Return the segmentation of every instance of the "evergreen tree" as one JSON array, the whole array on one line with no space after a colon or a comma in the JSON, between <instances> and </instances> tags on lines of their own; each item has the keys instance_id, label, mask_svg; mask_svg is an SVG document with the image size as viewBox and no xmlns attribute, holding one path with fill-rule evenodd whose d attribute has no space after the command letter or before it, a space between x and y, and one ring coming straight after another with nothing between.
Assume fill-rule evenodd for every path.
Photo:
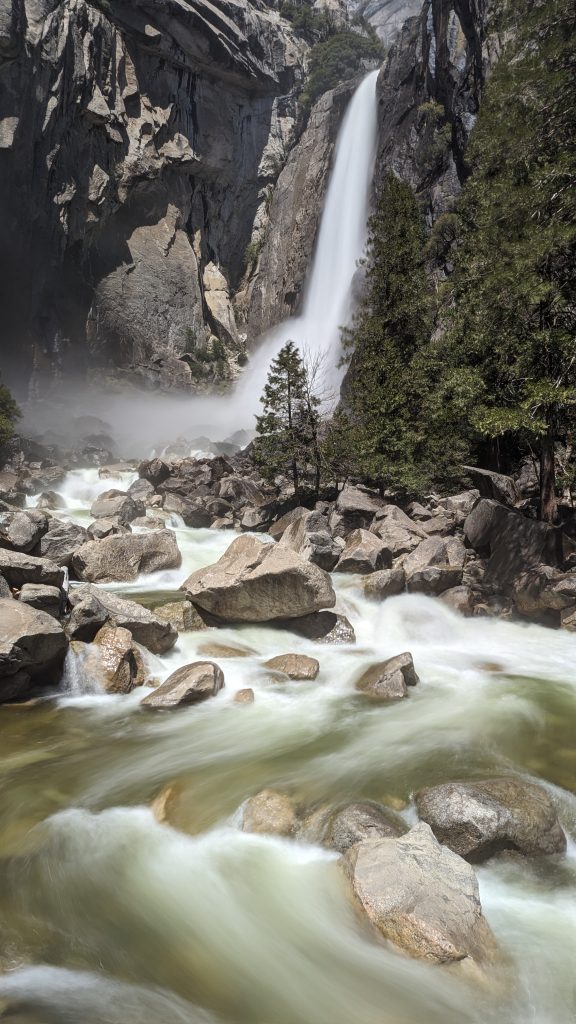
<instances>
[{"instance_id":1,"label":"evergreen tree","mask_svg":"<svg viewBox=\"0 0 576 1024\"><path fill-rule=\"evenodd\" d=\"M295 493L298 497L308 472L312 467L317 491L320 471L318 434L319 420L319 401L314 395L300 352L293 342L289 341L281 350L271 366L261 400L263 414L256 417L256 427L257 437L254 443L254 459L268 479L272 479L279 473L291 475Z\"/></svg>"},{"instance_id":2,"label":"evergreen tree","mask_svg":"<svg viewBox=\"0 0 576 1024\"><path fill-rule=\"evenodd\" d=\"M461 407L470 404L463 432L470 438L500 439L537 451L540 462L540 517L551 522L556 518L555 454L558 443L568 444L576 423L576 111L572 93L576 66L576 10L570 0L544 0L538 3L517 0L505 10L505 28L514 35L490 78L468 153L473 171L459 204L461 227L455 257L455 270L449 293L450 327L436 349L439 384L434 393L437 406L445 393Z\"/></svg>"},{"instance_id":3,"label":"evergreen tree","mask_svg":"<svg viewBox=\"0 0 576 1024\"><path fill-rule=\"evenodd\" d=\"M341 416L338 425L340 439L348 438L349 450L355 453L357 472L384 487L415 492L428 485L432 468L426 461L427 438L421 412L423 382L417 356L429 340L431 325L429 292L425 269L425 235L418 204L409 186L389 173L384 180L375 211L369 222L369 237L366 261L366 289L352 328L343 332L344 347L349 363L344 389L344 404L349 420L348 430L343 430Z\"/></svg>"},{"instance_id":4,"label":"evergreen tree","mask_svg":"<svg viewBox=\"0 0 576 1024\"><path fill-rule=\"evenodd\" d=\"M0 383L0 449L9 441L13 434L15 424L20 415L19 409L8 388L4 385Z\"/></svg>"}]
</instances>

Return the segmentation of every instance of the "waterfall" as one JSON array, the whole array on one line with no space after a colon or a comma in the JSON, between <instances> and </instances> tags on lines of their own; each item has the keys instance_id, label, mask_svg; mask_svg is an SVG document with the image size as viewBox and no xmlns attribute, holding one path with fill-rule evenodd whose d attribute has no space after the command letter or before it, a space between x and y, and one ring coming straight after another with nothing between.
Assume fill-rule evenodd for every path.
<instances>
[{"instance_id":1,"label":"waterfall","mask_svg":"<svg viewBox=\"0 0 576 1024\"><path fill-rule=\"evenodd\" d=\"M342 373L338 366L341 353L340 328L349 323L352 310L352 284L357 265L364 252L367 238L367 223L377 139L376 92L377 70L365 77L356 90L347 109L336 143L334 163L331 174L314 255L305 290L303 309L300 316L287 319L269 332L253 356L246 372L237 385L234 402L240 418L256 412L271 360L289 339L314 356L326 355L326 372L333 387L339 383Z\"/></svg>"}]
</instances>

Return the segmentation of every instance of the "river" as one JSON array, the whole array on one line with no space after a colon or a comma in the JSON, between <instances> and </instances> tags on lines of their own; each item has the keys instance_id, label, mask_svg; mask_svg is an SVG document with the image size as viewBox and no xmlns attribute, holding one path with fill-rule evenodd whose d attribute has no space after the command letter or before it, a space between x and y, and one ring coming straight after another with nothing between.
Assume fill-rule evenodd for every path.
<instances>
[{"instance_id":1,"label":"river","mask_svg":"<svg viewBox=\"0 0 576 1024\"><path fill-rule=\"evenodd\" d=\"M404 958L365 935L354 918L333 853L314 846L240 831L242 802L264 787L280 787L306 804L368 797L397 808L408 824L416 820L411 794L421 785L516 772L543 783L555 797L566 834L576 836L576 726L575 637L567 633L483 618L462 619L437 600L409 594L372 604L364 598L359 578L334 576L339 606L355 626L357 644L341 647L322 646L269 627L246 626L181 634L176 647L164 657L148 656L152 673L160 680L215 641L240 648L243 656L220 659L227 684L218 696L202 705L158 716L140 709L142 688L125 697L96 692L68 660L65 693L31 707L2 707L0 826L3 886L0 892L0 920L4 939L3 964L13 969L0 978L0 1019L20 1024L156 1024L221 1020L236 1024L476 1024L573 1024L575 1007L576 899L576 846L570 837L567 857L542 862L495 860L477 869L484 911L511 966L509 988L496 999L469 989L447 973ZM177 528L183 567L113 589L146 599L172 591L194 569L218 558L233 538L232 532ZM421 681L407 700L388 707L368 706L354 693L354 680L369 663L410 649ZM91 470L71 472L63 489L68 505L60 517L86 523L93 495L111 484L126 488L133 476L103 482ZM314 683L270 681L262 661L290 650L315 655L322 668ZM183 794L183 832L157 822L150 805L167 784L176 782ZM256 692L254 705L235 704L233 693L248 685Z\"/></svg>"}]
</instances>

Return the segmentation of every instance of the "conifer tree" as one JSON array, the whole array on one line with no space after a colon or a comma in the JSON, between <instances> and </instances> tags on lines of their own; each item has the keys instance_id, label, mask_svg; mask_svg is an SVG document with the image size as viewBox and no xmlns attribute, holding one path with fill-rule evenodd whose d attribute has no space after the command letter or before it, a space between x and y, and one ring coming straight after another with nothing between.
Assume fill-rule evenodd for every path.
<instances>
[{"instance_id":1,"label":"conifer tree","mask_svg":"<svg viewBox=\"0 0 576 1024\"><path fill-rule=\"evenodd\" d=\"M313 467L316 489L319 482L319 462L318 429L319 423L318 400L311 389L308 375L298 348L291 340L281 350L271 366L261 400L263 414L256 417L256 427L257 437L254 443L254 459L268 479L273 479L279 472L291 475L295 493L299 497L308 470Z\"/></svg>"},{"instance_id":2,"label":"conifer tree","mask_svg":"<svg viewBox=\"0 0 576 1024\"><path fill-rule=\"evenodd\" d=\"M21 415L18 407L8 388L0 382L0 449L12 437L16 421Z\"/></svg>"}]
</instances>

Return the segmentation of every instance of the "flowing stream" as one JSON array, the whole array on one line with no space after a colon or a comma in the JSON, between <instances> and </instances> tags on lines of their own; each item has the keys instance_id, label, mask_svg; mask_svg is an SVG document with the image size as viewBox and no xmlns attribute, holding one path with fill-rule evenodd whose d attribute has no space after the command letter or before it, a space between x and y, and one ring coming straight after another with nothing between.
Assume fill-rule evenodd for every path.
<instances>
[{"instance_id":1,"label":"flowing stream","mask_svg":"<svg viewBox=\"0 0 576 1024\"><path fill-rule=\"evenodd\" d=\"M206 704L158 716L140 709L141 689L127 696L108 696L89 684L70 656L67 666L68 693L33 707L2 707L0 818L2 964L13 969L0 978L0 1019L18 1024L165 1024L221 1020L239 1024L447 1024L573 1024L575 1004L576 862L572 838L565 858L544 863L494 861L478 870L484 911L511 965L509 987L497 999L468 989L448 973L402 957L363 934L349 905L333 854L314 846L240 831L242 802L263 787L279 787L306 803L371 798L397 808L409 824L416 819L411 794L425 784L514 772L542 781L554 796L568 836L576 835L576 727L575 636L486 618L462 619L437 600L407 595L372 604L363 597L359 578L335 576L339 607L356 627L356 645L326 647L262 625L181 634L177 646L164 657L147 656L152 673L160 680L180 665L203 656L206 643L235 645L240 654L222 660L226 689ZM193 569L216 559L232 541L232 533L176 527L184 565L113 589L148 601L174 589ZM369 663L410 649L421 681L407 700L389 707L366 706L354 692L354 680ZM126 488L131 476L103 482L92 469L71 473L63 489L68 505L61 517L85 523L94 494L111 483ZM262 664L268 657L290 651L316 655L322 668L315 683L271 681ZM182 792L181 831L157 822L149 805L170 782ZM253 706L234 703L233 694L248 685L256 692Z\"/></svg>"}]
</instances>

